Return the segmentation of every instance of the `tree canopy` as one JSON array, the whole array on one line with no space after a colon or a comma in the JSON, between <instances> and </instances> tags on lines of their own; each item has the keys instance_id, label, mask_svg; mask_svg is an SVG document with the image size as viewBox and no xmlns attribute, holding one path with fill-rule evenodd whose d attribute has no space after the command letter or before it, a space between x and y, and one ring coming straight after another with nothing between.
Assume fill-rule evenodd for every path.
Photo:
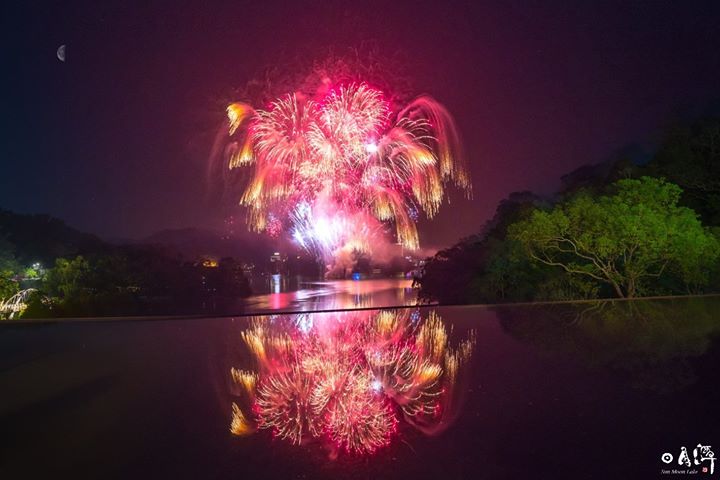
<instances>
[{"instance_id":1,"label":"tree canopy","mask_svg":"<svg viewBox=\"0 0 720 480\"><path fill-rule=\"evenodd\" d=\"M4 239L0 237L0 300L6 299L18 291L18 284L16 277L20 267L14 255L14 249L12 245Z\"/></svg>"},{"instance_id":2,"label":"tree canopy","mask_svg":"<svg viewBox=\"0 0 720 480\"><path fill-rule=\"evenodd\" d=\"M663 177L680 186L684 190L682 203L696 211L705 223L711 225L720 225L720 118L703 118L690 126L678 126L666 133L662 144L651 162L645 170L649 175Z\"/></svg>"},{"instance_id":3,"label":"tree canopy","mask_svg":"<svg viewBox=\"0 0 720 480\"><path fill-rule=\"evenodd\" d=\"M596 197L582 192L548 210L535 210L529 218L508 227L508 238L519 242L533 261L561 269L570 274L610 285L618 297L633 297L642 292L647 278L656 278L671 270L677 274L688 287L707 283L709 273L706 266L716 263L719 254L718 241L700 222L694 210L678 205L682 191L678 186L657 178L643 177L639 179L624 179L614 183L609 194Z\"/></svg>"}]
</instances>

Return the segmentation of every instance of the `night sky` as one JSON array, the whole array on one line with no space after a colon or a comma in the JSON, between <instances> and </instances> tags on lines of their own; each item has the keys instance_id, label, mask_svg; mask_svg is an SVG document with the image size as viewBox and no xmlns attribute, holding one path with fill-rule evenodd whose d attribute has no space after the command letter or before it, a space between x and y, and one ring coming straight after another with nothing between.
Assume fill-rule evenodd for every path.
<instances>
[{"instance_id":1,"label":"night sky","mask_svg":"<svg viewBox=\"0 0 720 480\"><path fill-rule=\"evenodd\" d=\"M417 93L429 93L447 106L459 125L473 176L474 198L469 202L456 194L431 226L421 225L421 244L440 247L479 230L509 192L529 189L548 194L558 187L560 176L581 165L606 160L628 145L650 152L665 126L718 104L720 89L720 2L496 2L343 2L233 1L220 3L198 2L187 6L182 2L16 2L2 7L3 62L0 207L22 213L50 213L76 227L109 238L139 238L165 228L220 226L226 211L208 199L206 173L211 143L224 118L224 103L231 92L279 61L326 51L328 45L340 51L370 41L390 56L400 52ZM56 59L56 48L67 43L67 62Z\"/></svg>"}]
</instances>

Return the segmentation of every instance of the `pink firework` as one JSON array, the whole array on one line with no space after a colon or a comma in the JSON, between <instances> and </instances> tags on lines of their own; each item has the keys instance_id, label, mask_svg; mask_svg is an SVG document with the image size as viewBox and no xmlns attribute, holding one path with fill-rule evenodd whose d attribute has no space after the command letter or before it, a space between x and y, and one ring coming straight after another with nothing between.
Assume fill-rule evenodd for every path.
<instances>
[{"instance_id":1,"label":"pink firework","mask_svg":"<svg viewBox=\"0 0 720 480\"><path fill-rule=\"evenodd\" d=\"M408 312L351 312L327 314L303 314L295 324L287 317L258 320L241 335L257 363L258 373L232 369L232 376L244 403L244 409L234 403L231 431L238 435L247 435L258 429L269 429L275 437L299 444L314 440L324 440L339 450L357 454L367 454L389 444L397 430L401 419L424 432L433 433L447 426L451 420L454 390L459 370L469 360L474 344L473 333L456 348L450 348L447 330L439 317L432 312L425 320L413 319Z\"/></svg>"},{"instance_id":2,"label":"pink firework","mask_svg":"<svg viewBox=\"0 0 720 480\"><path fill-rule=\"evenodd\" d=\"M282 226L298 244L327 262L344 249L372 253L372 246L384 223L394 224L396 240L407 248L416 249L419 245L416 223L420 210L430 219L437 213L445 196L447 183L452 182L469 194L471 186L469 176L458 155L458 137L451 117L444 107L430 97L420 97L398 111L393 111L381 92L362 83L320 90L314 99L300 94L290 94L276 100L265 109L256 109L244 103L232 103L227 109L231 142L226 149L230 168L252 168L252 176L239 202L248 208L248 226L255 231L276 233Z\"/></svg>"}]
</instances>

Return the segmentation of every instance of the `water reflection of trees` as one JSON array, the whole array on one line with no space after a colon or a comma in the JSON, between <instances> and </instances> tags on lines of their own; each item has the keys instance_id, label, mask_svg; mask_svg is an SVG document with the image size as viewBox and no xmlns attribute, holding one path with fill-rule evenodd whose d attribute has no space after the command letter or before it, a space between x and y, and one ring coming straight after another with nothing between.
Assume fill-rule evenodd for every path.
<instances>
[{"instance_id":1,"label":"water reflection of trees","mask_svg":"<svg viewBox=\"0 0 720 480\"><path fill-rule=\"evenodd\" d=\"M703 356L720 329L720 298L699 297L679 300L605 301L577 304L561 304L524 308L501 308L497 310L503 328L520 341L534 344L551 353L572 356L591 368L605 368L626 373L633 386L660 392L678 391L693 384L697 378L691 359Z\"/></svg>"}]
</instances>

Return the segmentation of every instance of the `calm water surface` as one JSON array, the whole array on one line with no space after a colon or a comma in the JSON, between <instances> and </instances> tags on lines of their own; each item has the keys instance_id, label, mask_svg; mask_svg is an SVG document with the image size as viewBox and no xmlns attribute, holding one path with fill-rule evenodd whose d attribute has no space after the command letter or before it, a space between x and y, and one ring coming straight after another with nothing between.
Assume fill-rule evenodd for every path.
<instances>
[{"instance_id":1,"label":"calm water surface","mask_svg":"<svg viewBox=\"0 0 720 480\"><path fill-rule=\"evenodd\" d=\"M290 280L278 277L266 277L253 288L257 291L265 291L269 292L251 296L243 301L242 310L248 313L266 313L274 311L283 311L306 312L324 310L369 308L415 305L417 300L417 289L412 288L412 280L400 279L383 279L323 281L319 280L305 281Z\"/></svg>"},{"instance_id":2,"label":"calm water surface","mask_svg":"<svg viewBox=\"0 0 720 480\"><path fill-rule=\"evenodd\" d=\"M452 479L501 478L669 478L660 471L677 465L664 465L660 455L669 451L676 460L683 445L691 452L699 442L720 451L720 392L717 373L720 366L720 298L708 297L674 300L490 308L474 307L428 307L373 311L178 320L4 324L0 326L0 478L247 478L256 479L375 478Z\"/></svg>"}]
</instances>

